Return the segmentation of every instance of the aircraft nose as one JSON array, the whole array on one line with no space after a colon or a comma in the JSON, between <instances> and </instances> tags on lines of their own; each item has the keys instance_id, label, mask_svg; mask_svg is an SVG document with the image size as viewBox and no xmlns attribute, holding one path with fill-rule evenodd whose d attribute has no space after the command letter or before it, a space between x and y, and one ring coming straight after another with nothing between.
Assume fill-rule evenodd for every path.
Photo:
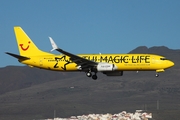
<instances>
[{"instance_id":1,"label":"aircraft nose","mask_svg":"<svg viewBox=\"0 0 180 120\"><path fill-rule=\"evenodd\" d=\"M170 67L174 66L174 62L173 62L169 60L167 64L168 64L169 68Z\"/></svg>"}]
</instances>

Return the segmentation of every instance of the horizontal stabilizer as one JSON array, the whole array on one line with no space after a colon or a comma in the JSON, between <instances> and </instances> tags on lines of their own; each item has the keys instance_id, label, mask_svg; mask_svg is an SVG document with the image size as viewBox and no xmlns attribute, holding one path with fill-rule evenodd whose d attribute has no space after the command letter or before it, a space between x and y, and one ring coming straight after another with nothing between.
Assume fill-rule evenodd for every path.
<instances>
[{"instance_id":1,"label":"horizontal stabilizer","mask_svg":"<svg viewBox=\"0 0 180 120\"><path fill-rule=\"evenodd\" d=\"M30 59L30 58L22 56L15 54L7 52L5 53L16 58L20 60L25 60Z\"/></svg>"}]
</instances>

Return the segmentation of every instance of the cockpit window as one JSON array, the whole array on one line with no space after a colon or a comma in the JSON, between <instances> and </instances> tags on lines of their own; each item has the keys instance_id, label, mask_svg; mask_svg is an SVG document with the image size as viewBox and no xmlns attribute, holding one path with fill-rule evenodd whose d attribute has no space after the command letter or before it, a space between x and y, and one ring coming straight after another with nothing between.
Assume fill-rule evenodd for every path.
<instances>
[{"instance_id":1,"label":"cockpit window","mask_svg":"<svg viewBox=\"0 0 180 120\"><path fill-rule=\"evenodd\" d=\"M160 60L168 60L165 58L160 58Z\"/></svg>"}]
</instances>

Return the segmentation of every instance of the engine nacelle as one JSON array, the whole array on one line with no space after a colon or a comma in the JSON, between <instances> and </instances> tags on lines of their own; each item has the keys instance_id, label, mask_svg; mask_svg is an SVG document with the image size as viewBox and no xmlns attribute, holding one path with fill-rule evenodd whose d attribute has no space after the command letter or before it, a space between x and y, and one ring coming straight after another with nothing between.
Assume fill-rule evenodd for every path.
<instances>
[{"instance_id":1,"label":"engine nacelle","mask_svg":"<svg viewBox=\"0 0 180 120\"><path fill-rule=\"evenodd\" d=\"M99 63L97 66L97 71L112 71L117 70L117 66L113 64L107 63Z\"/></svg>"}]
</instances>

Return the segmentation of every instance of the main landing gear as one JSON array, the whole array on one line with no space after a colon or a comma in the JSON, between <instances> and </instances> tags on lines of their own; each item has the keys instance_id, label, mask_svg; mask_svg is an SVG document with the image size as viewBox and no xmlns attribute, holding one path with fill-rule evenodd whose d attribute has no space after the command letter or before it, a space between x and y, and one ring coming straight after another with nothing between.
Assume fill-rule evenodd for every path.
<instances>
[{"instance_id":1,"label":"main landing gear","mask_svg":"<svg viewBox=\"0 0 180 120\"><path fill-rule=\"evenodd\" d=\"M93 80L96 80L97 78L96 72L93 76L91 72L88 72L86 73L87 77L92 77Z\"/></svg>"}]
</instances>

